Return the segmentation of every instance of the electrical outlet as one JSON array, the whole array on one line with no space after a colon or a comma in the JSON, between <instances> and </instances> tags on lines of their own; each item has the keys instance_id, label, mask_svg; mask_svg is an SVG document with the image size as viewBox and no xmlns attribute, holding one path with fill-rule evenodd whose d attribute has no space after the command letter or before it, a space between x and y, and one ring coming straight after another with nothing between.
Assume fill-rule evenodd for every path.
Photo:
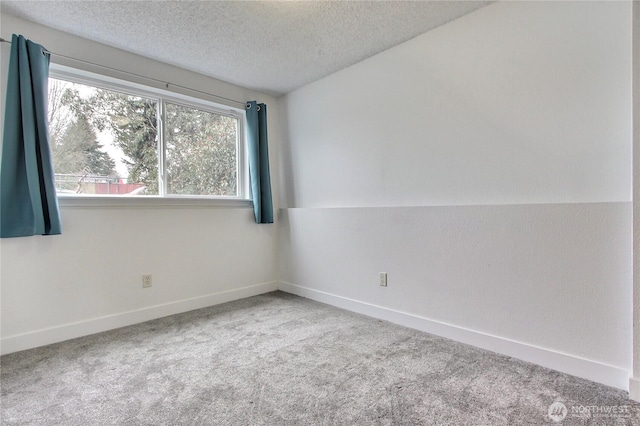
<instances>
[{"instance_id":1,"label":"electrical outlet","mask_svg":"<svg viewBox=\"0 0 640 426\"><path fill-rule=\"evenodd\" d=\"M387 273L385 272L380 272L379 275L379 285L382 286L387 287Z\"/></svg>"},{"instance_id":2,"label":"electrical outlet","mask_svg":"<svg viewBox=\"0 0 640 426\"><path fill-rule=\"evenodd\" d=\"M142 284L143 288L147 288L152 286L152 275L150 274L146 274L142 276Z\"/></svg>"}]
</instances>

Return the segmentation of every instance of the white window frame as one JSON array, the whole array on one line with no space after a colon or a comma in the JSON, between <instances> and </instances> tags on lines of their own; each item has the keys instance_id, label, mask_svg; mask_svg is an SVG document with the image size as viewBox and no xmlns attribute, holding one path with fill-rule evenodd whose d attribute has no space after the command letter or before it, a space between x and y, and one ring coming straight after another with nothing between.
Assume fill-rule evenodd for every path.
<instances>
[{"instance_id":1,"label":"white window frame","mask_svg":"<svg viewBox=\"0 0 640 426\"><path fill-rule=\"evenodd\" d=\"M246 134L246 110L220 104L200 98L127 81L91 72L51 63L49 77L117 92L156 100L158 104L158 165L159 195L59 194L57 195L61 207L114 207L131 206L136 207L177 206L201 206L246 207L251 206ZM236 161L237 169L237 196L167 194L167 173L165 165L164 121L165 102L178 105L196 108L208 112L232 117L238 120Z\"/></svg>"}]
</instances>

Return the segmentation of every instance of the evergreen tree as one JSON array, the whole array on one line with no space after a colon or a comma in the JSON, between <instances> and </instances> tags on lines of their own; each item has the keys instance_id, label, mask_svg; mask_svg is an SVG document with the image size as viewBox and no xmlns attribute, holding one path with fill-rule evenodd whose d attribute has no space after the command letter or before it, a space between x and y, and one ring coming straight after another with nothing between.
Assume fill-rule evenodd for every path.
<instances>
[{"instance_id":1,"label":"evergreen tree","mask_svg":"<svg viewBox=\"0 0 640 426\"><path fill-rule=\"evenodd\" d=\"M147 187L147 194L158 194L157 114L157 103L153 100L119 93L107 90L99 89L87 99L80 97L77 92L68 102L71 108L75 110L78 114L87 116L92 124L99 130L109 130L114 137L114 144L121 149L125 156L123 160L128 170L128 182L133 183L144 183Z\"/></svg>"},{"instance_id":2,"label":"evergreen tree","mask_svg":"<svg viewBox=\"0 0 640 426\"><path fill-rule=\"evenodd\" d=\"M78 115L75 119L66 129L60 138L52 147L53 164L55 172L59 174L84 174L104 176L115 176L115 164L107 152L100 151L103 147L98 141L95 133L87 120L84 116Z\"/></svg>"}]
</instances>

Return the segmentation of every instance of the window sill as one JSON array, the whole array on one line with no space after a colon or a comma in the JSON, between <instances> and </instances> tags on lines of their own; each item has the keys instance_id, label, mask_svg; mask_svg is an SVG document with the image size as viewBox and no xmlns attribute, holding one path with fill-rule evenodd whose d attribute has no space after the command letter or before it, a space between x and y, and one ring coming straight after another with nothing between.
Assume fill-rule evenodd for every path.
<instances>
[{"instance_id":1,"label":"window sill","mask_svg":"<svg viewBox=\"0 0 640 426\"><path fill-rule=\"evenodd\" d=\"M102 195L98 196L84 195L80 196L68 195L59 195L58 198L60 208L94 208L98 209L113 208L134 208L138 209L143 208L248 208L252 207L252 201L243 199L233 198L188 197L129 196L109 196Z\"/></svg>"}]
</instances>

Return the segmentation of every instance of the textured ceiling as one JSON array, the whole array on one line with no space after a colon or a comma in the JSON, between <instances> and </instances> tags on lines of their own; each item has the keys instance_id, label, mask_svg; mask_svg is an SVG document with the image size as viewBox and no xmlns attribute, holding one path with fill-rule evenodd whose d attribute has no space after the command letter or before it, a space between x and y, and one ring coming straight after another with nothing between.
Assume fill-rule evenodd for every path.
<instances>
[{"instance_id":1,"label":"textured ceiling","mask_svg":"<svg viewBox=\"0 0 640 426\"><path fill-rule=\"evenodd\" d=\"M274 95L281 95L353 64L484 6L490 2L444 1L156 1L4 1L0 2L1 12L216 78Z\"/></svg>"}]
</instances>

